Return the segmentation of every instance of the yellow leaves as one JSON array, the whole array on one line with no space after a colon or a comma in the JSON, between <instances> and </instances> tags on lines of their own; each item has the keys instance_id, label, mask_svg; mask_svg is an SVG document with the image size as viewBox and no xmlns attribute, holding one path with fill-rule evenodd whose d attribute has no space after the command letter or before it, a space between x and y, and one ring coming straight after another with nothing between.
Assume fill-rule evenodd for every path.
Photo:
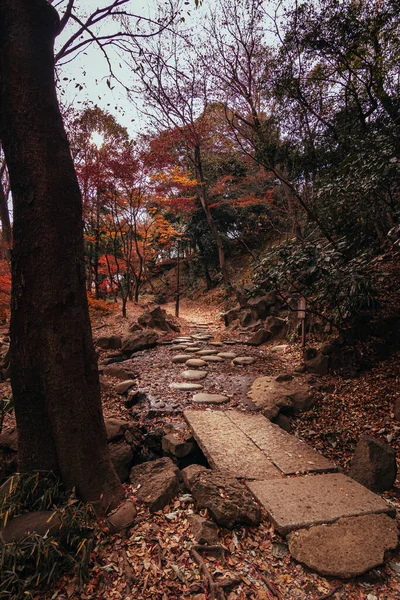
<instances>
[{"instance_id":1,"label":"yellow leaves","mask_svg":"<svg viewBox=\"0 0 400 600\"><path fill-rule=\"evenodd\" d=\"M177 186L181 188L192 188L199 184L198 183L197 180L186 174L179 166L175 165L164 171L155 173L151 177L152 182L156 185L166 186L172 187Z\"/></svg>"}]
</instances>

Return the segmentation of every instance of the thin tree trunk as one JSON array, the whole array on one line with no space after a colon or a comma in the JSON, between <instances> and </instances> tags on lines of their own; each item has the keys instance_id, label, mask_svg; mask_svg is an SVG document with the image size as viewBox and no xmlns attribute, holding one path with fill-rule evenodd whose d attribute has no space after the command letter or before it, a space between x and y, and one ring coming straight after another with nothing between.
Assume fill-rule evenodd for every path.
<instances>
[{"instance_id":1,"label":"thin tree trunk","mask_svg":"<svg viewBox=\"0 0 400 600\"><path fill-rule=\"evenodd\" d=\"M210 291L213 287L213 282L210 275L207 263L204 257L204 249L203 245L201 241L201 237L200 235L196 235L196 241L199 248L200 255L200 259L203 269L205 277L207 289L207 291Z\"/></svg>"},{"instance_id":2,"label":"thin tree trunk","mask_svg":"<svg viewBox=\"0 0 400 600\"><path fill-rule=\"evenodd\" d=\"M204 185L204 181L201 157L200 147L196 146L194 150L194 161L196 174L196 178L198 182L198 195L208 223L211 231L216 243L218 251L219 264L224 283L228 287L231 285L228 277L222 240L215 223L208 205L206 193Z\"/></svg>"},{"instance_id":3,"label":"thin tree trunk","mask_svg":"<svg viewBox=\"0 0 400 600\"><path fill-rule=\"evenodd\" d=\"M20 468L24 471L51 470L58 472L67 487L75 486L79 495L85 500L96 502L104 509L119 502L124 492L108 455L106 434L101 407L99 381L86 298L81 196L55 92L53 43L59 26L59 16L46 0L0 0L0 133L9 172L14 208L14 239L12 269L13 284L11 322L11 378L18 432Z\"/></svg>"},{"instance_id":4,"label":"thin tree trunk","mask_svg":"<svg viewBox=\"0 0 400 600\"><path fill-rule=\"evenodd\" d=\"M2 237L4 256L7 262L11 262L12 230L11 229L10 217L7 202L7 198L4 189L2 181L0 176L0 217L2 228Z\"/></svg>"}]
</instances>

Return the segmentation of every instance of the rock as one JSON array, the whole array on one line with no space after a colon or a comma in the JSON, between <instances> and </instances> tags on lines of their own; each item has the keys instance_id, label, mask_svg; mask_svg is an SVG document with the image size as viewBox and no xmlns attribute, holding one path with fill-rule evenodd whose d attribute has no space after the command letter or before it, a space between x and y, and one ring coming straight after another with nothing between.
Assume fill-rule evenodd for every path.
<instances>
[{"instance_id":1,"label":"rock","mask_svg":"<svg viewBox=\"0 0 400 600\"><path fill-rule=\"evenodd\" d=\"M105 420L105 424L107 435L107 439L109 443L123 438L126 430L128 429L129 423L128 421L121 419L114 418L110 418Z\"/></svg>"},{"instance_id":2,"label":"rock","mask_svg":"<svg viewBox=\"0 0 400 600\"><path fill-rule=\"evenodd\" d=\"M196 504L199 509L207 508L211 515L218 524L224 527L231 528L241 524L252 526L259 525L261 518L261 512L259 507L249 490L234 477L227 473L220 471L205 470L198 473L191 478L190 489Z\"/></svg>"},{"instance_id":3,"label":"rock","mask_svg":"<svg viewBox=\"0 0 400 600\"><path fill-rule=\"evenodd\" d=\"M128 480L131 465L132 466L134 454L131 448L124 440L113 442L108 444L108 447L111 459L115 469L122 483Z\"/></svg>"},{"instance_id":4,"label":"rock","mask_svg":"<svg viewBox=\"0 0 400 600\"><path fill-rule=\"evenodd\" d=\"M211 345L215 347L222 347L224 345L223 342L217 341L211 341L210 344Z\"/></svg>"},{"instance_id":5,"label":"rock","mask_svg":"<svg viewBox=\"0 0 400 600\"><path fill-rule=\"evenodd\" d=\"M239 322L242 327L246 327L251 324L253 320L253 316L251 311L249 310L242 310L239 316Z\"/></svg>"},{"instance_id":6,"label":"rock","mask_svg":"<svg viewBox=\"0 0 400 600\"><path fill-rule=\"evenodd\" d=\"M175 364L184 363L188 360L188 355L186 354L178 354L172 358L172 362Z\"/></svg>"},{"instance_id":7,"label":"rock","mask_svg":"<svg viewBox=\"0 0 400 600\"><path fill-rule=\"evenodd\" d=\"M237 357L237 355L233 352L221 352L216 355L224 359L233 359Z\"/></svg>"},{"instance_id":8,"label":"rock","mask_svg":"<svg viewBox=\"0 0 400 600\"><path fill-rule=\"evenodd\" d=\"M214 545L218 543L218 534L216 525L211 521L204 518L199 515L190 515L188 519L190 526L191 532L196 543L203 545Z\"/></svg>"},{"instance_id":9,"label":"rock","mask_svg":"<svg viewBox=\"0 0 400 600\"><path fill-rule=\"evenodd\" d=\"M258 296L248 299L248 306L252 312L254 319L266 319L268 312L268 307L263 297Z\"/></svg>"},{"instance_id":10,"label":"rock","mask_svg":"<svg viewBox=\"0 0 400 600\"><path fill-rule=\"evenodd\" d=\"M224 313L223 316L224 322L226 327L227 327L234 321L238 319L239 314L240 310L240 306L238 306Z\"/></svg>"},{"instance_id":11,"label":"rock","mask_svg":"<svg viewBox=\"0 0 400 600\"><path fill-rule=\"evenodd\" d=\"M145 398L145 394L136 389L137 390L129 390L129 391L126 398L124 402L124 406L127 408L130 408L134 406L140 401Z\"/></svg>"},{"instance_id":12,"label":"rock","mask_svg":"<svg viewBox=\"0 0 400 600\"><path fill-rule=\"evenodd\" d=\"M396 452L386 442L372 438L371 436L364 434L359 441L350 465L349 476L371 490L377 492L382 492L390 489L395 482L397 474Z\"/></svg>"},{"instance_id":13,"label":"rock","mask_svg":"<svg viewBox=\"0 0 400 600\"><path fill-rule=\"evenodd\" d=\"M312 406L314 401L310 387L295 380L285 381L277 381L276 378L267 376L257 378L252 385L248 395L257 407L261 410L263 415L271 420L278 416L280 410L293 411L309 410Z\"/></svg>"},{"instance_id":14,"label":"rock","mask_svg":"<svg viewBox=\"0 0 400 600\"><path fill-rule=\"evenodd\" d=\"M129 379L117 384L115 387L115 392L121 395L125 394L128 390L136 384L136 380Z\"/></svg>"},{"instance_id":15,"label":"rock","mask_svg":"<svg viewBox=\"0 0 400 600\"><path fill-rule=\"evenodd\" d=\"M203 367L207 365L207 363L205 360L199 359L189 359L187 360L186 361L186 366L198 368Z\"/></svg>"},{"instance_id":16,"label":"rock","mask_svg":"<svg viewBox=\"0 0 400 600\"><path fill-rule=\"evenodd\" d=\"M124 337L122 341L122 350L124 354L130 354L142 350L154 347L156 345L158 338L158 334L154 331L150 329L146 329L144 330L132 333Z\"/></svg>"},{"instance_id":17,"label":"rock","mask_svg":"<svg viewBox=\"0 0 400 600\"><path fill-rule=\"evenodd\" d=\"M191 346L187 347L187 345L184 350L184 352L191 353L196 353L200 351L201 349L200 347L196 346Z\"/></svg>"},{"instance_id":18,"label":"rock","mask_svg":"<svg viewBox=\"0 0 400 600\"><path fill-rule=\"evenodd\" d=\"M313 358L305 362L305 367L307 372L316 374L320 375L324 375L328 373L329 360L329 356L319 353Z\"/></svg>"},{"instance_id":19,"label":"rock","mask_svg":"<svg viewBox=\"0 0 400 600\"><path fill-rule=\"evenodd\" d=\"M113 335L109 336L103 336L98 338L96 342L96 345L103 349L111 349L115 350L121 348L122 342L121 337L117 335Z\"/></svg>"},{"instance_id":20,"label":"rock","mask_svg":"<svg viewBox=\"0 0 400 600\"><path fill-rule=\"evenodd\" d=\"M179 470L170 458L165 457L160 459L135 466L131 471L130 476L130 480L132 484L141 486L136 493L138 500L146 504L151 512L155 512L164 508L178 492L179 486Z\"/></svg>"},{"instance_id":21,"label":"rock","mask_svg":"<svg viewBox=\"0 0 400 600\"><path fill-rule=\"evenodd\" d=\"M247 356L245 357L237 357L231 362L235 365L250 365L255 363L257 359L255 357Z\"/></svg>"},{"instance_id":22,"label":"rock","mask_svg":"<svg viewBox=\"0 0 400 600\"><path fill-rule=\"evenodd\" d=\"M196 464L192 464L185 468L181 471L181 475L184 483L187 489L191 490L192 483L199 473L209 470L204 466Z\"/></svg>"},{"instance_id":23,"label":"rock","mask_svg":"<svg viewBox=\"0 0 400 600\"><path fill-rule=\"evenodd\" d=\"M205 379L209 373L206 371L188 370L184 370L181 374L183 378L184 379L188 381L197 381Z\"/></svg>"},{"instance_id":24,"label":"rock","mask_svg":"<svg viewBox=\"0 0 400 600\"><path fill-rule=\"evenodd\" d=\"M200 350L197 352L197 356L201 356L203 359L203 356L207 356L214 355L214 349L212 348L207 348L205 349Z\"/></svg>"},{"instance_id":25,"label":"rock","mask_svg":"<svg viewBox=\"0 0 400 600\"><path fill-rule=\"evenodd\" d=\"M191 391L203 389L203 385L195 383L183 382L181 383L174 383L170 384L169 388L184 391Z\"/></svg>"},{"instance_id":26,"label":"rock","mask_svg":"<svg viewBox=\"0 0 400 600\"><path fill-rule=\"evenodd\" d=\"M265 320L264 327L265 329L270 331L271 337L278 338L285 338L287 331L287 324L285 320L276 316L271 315Z\"/></svg>"},{"instance_id":27,"label":"rock","mask_svg":"<svg viewBox=\"0 0 400 600\"><path fill-rule=\"evenodd\" d=\"M0 538L5 543L20 542L31 533L35 533L41 537L45 536L47 532L53 537L58 535L62 525L61 519L57 512L53 511L39 511L22 514L11 519L8 523L5 528L0 531Z\"/></svg>"},{"instance_id":28,"label":"rock","mask_svg":"<svg viewBox=\"0 0 400 600\"><path fill-rule=\"evenodd\" d=\"M180 328L177 321L172 315L168 314L159 306L155 306L153 309L145 310L143 314L139 316L138 321L139 325L146 329L158 329L162 331L168 332L173 331L178 332Z\"/></svg>"},{"instance_id":29,"label":"rock","mask_svg":"<svg viewBox=\"0 0 400 600\"><path fill-rule=\"evenodd\" d=\"M101 368L102 373L105 375L123 380L133 379L138 376L135 372L121 365L117 366L113 364L114 365L105 366Z\"/></svg>"},{"instance_id":30,"label":"rock","mask_svg":"<svg viewBox=\"0 0 400 600\"><path fill-rule=\"evenodd\" d=\"M281 414L278 414L278 415L274 421L279 427L288 433L292 433L292 427L290 419L285 415Z\"/></svg>"},{"instance_id":31,"label":"rock","mask_svg":"<svg viewBox=\"0 0 400 600\"><path fill-rule=\"evenodd\" d=\"M264 329L260 329L251 336L245 343L248 345L254 346L258 346L268 341L271 337L271 332L267 330Z\"/></svg>"},{"instance_id":32,"label":"rock","mask_svg":"<svg viewBox=\"0 0 400 600\"><path fill-rule=\"evenodd\" d=\"M223 358L217 355L210 354L212 355L203 355L202 358L207 364L209 362L214 363L223 362L224 360Z\"/></svg>"},{"instance_id":33,"label":"rock","mask_svg":"<svg viewBox=\"0 0 400 600\"><path fill-rule=\"evenodd\" d=\"M289 345L287 344L280 344L282 345L277 345L273 347L272 346L271 352L273 352L279 354L283 354L289 349Z\"/></svg>"},{"instance_id":34,"label":"rock","mask_svg":"<svg viewBox=\"0 0 400 600\"><path fill-rule=\"evenodd\" d=\"M285 382L292 381L293 379L293 375L289 373L282 373L275 377L275 381L278 382Z\"/></svg>"},{"instance_id":35,"label":"rock","mask_svg":"<svg viewBox=\"0 0 400 600\"><path fill-rule=\"evenodd\" d=\"M134 502L127 500L120 505L116 510L109 514L106 520L108 526L111 534L119 533L124 530L129 528L133 523L137 514L137 510Z\"/></svg>"},{"instance_id":36,"label":"rock","mask_svg":"<svg viewBox=\"0 0 400 600\"><path fill-rule=\"evenodd\" d=\"M345 579L358 576L383 563L385 551L396 549L398 542L398 534L395 521L388 516L383 514L343 518L332 524L316 526L291 533L288 537L290 554L297 560L322 575L336 577Z\"/></svg>"},{"instance_id":37,"label":"rock","mask_svg":"<svg viewBox=\"0 0 400 600\"><path fill-rule=\"evenodd\" d=\"M229 398L223 395L217 394L199 393L194 395L193 399L194 403L198 404L202 404L217 405L225 403L229 401Z\"/></svg>"},{"instance_id":38,"label":"rock","mask_svg":"<svg viewBox=\"0 0 400 600\"><path fill-rule=\"evenodd\" d=\"M194 443L182 440L177 435L169 434L162 437L162 450L167 453L177 458L182 458L186 456L191 453L194 449Z\"/></svg>"}]
</instances>

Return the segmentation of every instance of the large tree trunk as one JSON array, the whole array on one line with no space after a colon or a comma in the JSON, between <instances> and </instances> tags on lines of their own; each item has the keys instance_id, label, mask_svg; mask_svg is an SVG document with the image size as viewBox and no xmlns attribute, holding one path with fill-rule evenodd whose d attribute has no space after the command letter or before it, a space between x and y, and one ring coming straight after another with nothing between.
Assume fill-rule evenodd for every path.
<instances>
[{"instance_id":1,"label":"large tree trunk","mask_svg":"<svg viewBox=\"0 0 400 600\"><path fill-rule=\"evenodd\" d=\"M12 266L13 285L11 323L11 378L18 430L20 467L23 471L56 470L67 487L75 486L82 499L96 502L101 499L102 508L115 504L122 498L123 491L108 454L105 428L101 408L98 373L86 300L81 196L55 92L53 46L59 23L56 11L44 0L0 0L0 134L9 171L14 207L14 240Z\"/></svg>"}]
</instances>

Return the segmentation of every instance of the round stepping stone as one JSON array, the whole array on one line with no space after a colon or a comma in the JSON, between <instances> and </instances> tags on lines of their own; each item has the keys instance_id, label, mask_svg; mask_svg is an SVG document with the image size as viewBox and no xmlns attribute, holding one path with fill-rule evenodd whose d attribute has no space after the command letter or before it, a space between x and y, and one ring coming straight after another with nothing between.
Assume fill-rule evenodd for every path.
<instances>
[{"instance_id":1,"label":"round stepping stone","mask_svg":"<svg viewBox=\"0 0 400 600\"><path fill-rule=\"evenodd\" d=\"M186 370L182 372L182 375L183 379L190 381L198 381L203 379L207 377L208 374L207 371L187 370Z\"/></svg>"},{"instance_id":2,"label":"round stepping stone","mask_svg":"<svg viewBox=\"0 0 400 600\"><path fill-rule=\"evenodd\" d=\"M257 359L254 357L247 356L243 357L237 357L231 362L236 365L250 365L256 362Z\"/></svg>"},{"instance_id":3,"label":"round stepping stone","mask_svg":"<svg viewBox=\"0 0 400 600\"><path fill-rule=\"evenodd\" d=\"M192 342L192 338L190 337L179 337L181 338L177 338L173 341L176 343L181 343Z\"/></svg>"},{"instance_id":4,"label":"round stepping stone","mask_svg":"<svg viewBox=\"0 0 400 600\"><path fill-rule=\"evenodd\" d=\"M186 354L178 354L172 358L172 362L175 363L185 363L188 359L188 355Z\"/></svg>"},{"instance_id":5,"label":"round stepping stone","mask_svg":"<svg viewBox=\"0 0 400 600\"><path fill-rule=\"evenodd\" d=\"M210 345L218 347L222 347L223 345L223 343L221 342L216 341L214 342L210 342Z\"/></svg>"},{"instance_id":6,"label":"round stepping stone","mask_svg":"<svg viewBox=\"0 0 400 600\"><path fill-rule=\"evenodd\" d=\"M237 354L236 354L232 352L221 352L216 355L224 359L233 359L237 357Z\"/></svg>"},{"instance_id":7,"label":"round stepping stone","mask_svg":"<svg viewBox=\"0 0 400 600\"><path fill-rule=\"evenodd\" d=\"M229 345L236 345L238 342L234 340L224 340L224 342L222 343Z\"/></svg>"},{"instance_id":8,"label":"round stepping stone","mask_svg":"<svg viewBox=\"0 0 400 600\"><path fill-rule=\"evenodd\" d=\"M198 352L197 355L202 356L206 356L213 355L214 350L211 348L207 348L209 349L203 349Z\"/></svg>"},{"instance_id":9,"label":"round stepping stone","mask_svg":"<svg viewBox=\"0 0 400 600\"><path fill-rule=\"evenodd\" d=\"M197 340L204 341L205 341L209 340L213 338L213 336L209 334L194 334L192 337Z\"/></svg>"},{"instance_id":10,"label":"round stepping stone","mask_svg":"<svg viewBox=\"0 0 400 600\"><path fill-rule=\"evenodd\" d=\"M229 398L223 395L217 394L199 393L194 395L193 400L196 404L212 404L216 405L225 403L229 401Z\"/></svg>"},{"instance_id":11,"label":"round stepping stone","mask_svg":"<svg viewBox=\"0 0 400 600\"><path fill-rule=\"evenodd\" d=\"M170 384L169 388L184 391L191 391L203 389L203 385L199 384L186 382L181 382L183 383L174 383Z\"/></svg>"},{"instance_id":12,"label":"round stepping stone","mask_svg":"<svg viewBox=\"0 0 400 600\"><path fill-rule=\"evenodd\" d=\"M174 344L176 345L172 345L168 348L171 350L185 350L187 346L186 344Z\"/></svg>"},{"instance_id":13,"label":"round stepping stone","mask_svg":"<svg viewBox=\"0 0 400 600\"><path fill-rule=\"evenodd\" d=\"M219 356L215 355L202 355L202 359L207 362L223 362L224 359Z\"/></svg>"},{"instance_id":14,"label":"round stepping stone","mask_svg":"<svg viewBox=\"0 0 400 600\"><path fill-rule=\"evenodd\" d=\"M196 346L190 347L185 346L185 347L184 351L188 353L196 353L200 351L201 349L201 348Z\"/></svg>"},{"instance_id":15,"label":"round stepping stone","mask_svg":"<svg viewBox=\"0 0 400 600\"><path fill-rule=\"evenodd\" d=\"M197 358L187 360L187 354L186 356L186 360L185 362L188 367L197 367L195 368L203 367L207 365L206 361L205 361L201 359L195 359Z\"/></svg>"}]
</instances>

